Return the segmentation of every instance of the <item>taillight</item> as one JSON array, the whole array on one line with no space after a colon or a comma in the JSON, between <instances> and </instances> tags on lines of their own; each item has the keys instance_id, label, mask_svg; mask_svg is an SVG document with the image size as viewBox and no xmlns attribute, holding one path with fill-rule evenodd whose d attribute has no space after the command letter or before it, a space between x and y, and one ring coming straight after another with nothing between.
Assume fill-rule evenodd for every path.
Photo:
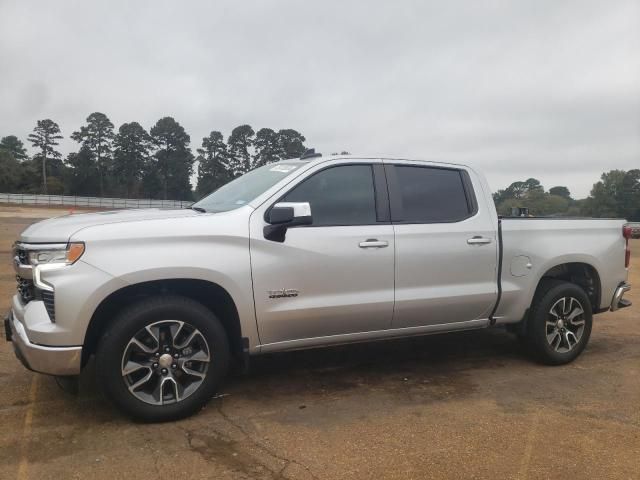
<instances>
[{"instance_id":1,"label":"taillight","mask_svg":"<svg viewBox=\"0 0 640 480\"><path fill-rule=\"evenodd\" d=\"M630 249L629 240L632 236L632 226L625 225L622 230L623 236L625 240L625 268L629 268L630 262L631 251Z\"/></svg>"}]
</instances>

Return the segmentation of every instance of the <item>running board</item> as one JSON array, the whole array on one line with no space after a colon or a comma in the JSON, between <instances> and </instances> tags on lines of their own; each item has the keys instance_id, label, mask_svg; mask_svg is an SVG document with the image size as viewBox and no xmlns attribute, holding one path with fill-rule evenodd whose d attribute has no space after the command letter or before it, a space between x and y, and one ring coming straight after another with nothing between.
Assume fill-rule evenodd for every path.
<instances>
[{"instance_id":1,"label":"running board","mask_svg":"<svg viewBox=\"0 0 640 480\"><path fill-rule=\"evenodd\" d=\"M357 343L370 341L400 338L414 336L418 336L484 328L490 325L489 319L477 319L475 320L444 324L411 327L336 335L293 340L264 344L258 346L260 353L265 353L278 351L293 350L352 343Z\"/></svg>"}]
</instances>

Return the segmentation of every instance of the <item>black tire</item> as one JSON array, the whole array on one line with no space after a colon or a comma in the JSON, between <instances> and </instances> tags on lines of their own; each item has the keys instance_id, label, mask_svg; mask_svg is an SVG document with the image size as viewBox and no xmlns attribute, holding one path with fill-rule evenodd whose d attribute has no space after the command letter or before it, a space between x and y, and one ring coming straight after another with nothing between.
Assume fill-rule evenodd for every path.
<instances>
[{"instance_id":1,"label":"black tire","mask_svg":"<svg viewBox=\"0 0 640 480\"><path fill-rule=\"evenodd\" d=\"M96 368L98 379L106 394L121 411L137 420L148 422L157 422L174 420L186 417L200 410L213 395L228 371L230 358L229 342L223 325L213 313L201 304L188 298L178 296L149 297L122 310L108 327L99 343L96 355ZM178 387L176 386L176 400L172 403L159 405L145 402L131 392L122 371L125 350L129 348L130 340L148 326L156 322L181 320L199 331L198 342L204 340L210 356L205 372L203 380L197 380L198 385L185 399L178 399ZM148 367L144 372L152 372L161 382L162 378L156 362L154 370ZM164 385L160 389L160 397L164 398ZM178 376L184 375L177 366Z\"/></svg>"},{"instance_id":2,"label":"black tire","mask_svg":"<svg viewBox=\"0 0 640 480\"><path fill-rule=\"evenodd\" d=\"M527 322L525 339L528 349L539 362L549 365L560 365L569 363L579 356L586 346L590 337L592 326L592 312L590 300L584 290L578 285L564 281L548 279L542 281L533 300ZM577 305L584 311L581 315L567 324L567 317L560 323L566 332L575 328L576 332L580 331L578 341L572 345L565 336L558 328L548 325L546 321L558 323L557 318L550 311L557 302L561 302L563 298L576 300L573 311ZM573 322L579 323L584 320L582 330L578 327L574 327ZM578 336L574 335L569 339L573 340ZM548 339L553 337L553 341ZM556 349L556 344L560 350Z\"/></svg>"}]
</instances>

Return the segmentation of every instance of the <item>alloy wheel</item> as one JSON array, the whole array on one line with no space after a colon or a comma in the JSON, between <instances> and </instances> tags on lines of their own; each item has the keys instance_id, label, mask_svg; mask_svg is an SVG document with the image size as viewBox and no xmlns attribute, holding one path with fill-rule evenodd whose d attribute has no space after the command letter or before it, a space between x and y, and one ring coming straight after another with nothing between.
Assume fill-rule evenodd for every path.
<instances>
[{"instance_id":1,"label":"alloy wheel","mask_svg":"<svg viewBox=\"0 0 640 480\"><path fill-rule=\"evenodd\" d=\"M555 302L549 311L545 325L545 331L548 344L557 352L562 353L566 353L570 351L580 342L585 328L584 309L579 301L573 297L562 297Z\"/></svg>"},{"instance_id":2,"label":"alloy wheel","mask_svg":"<svg viewBox=\"0 0 640 480\"><path fill-rule=\"evenodd\" d=\"M143 402L154 405L162 405L176 403L192 395L202 384L206 376L211 359L209 348L204 336L198 329L186 322L175 320L163 320L151 324L138 331L129 341L122 356L121 369L122 376L130 393Z\"/></svg>"}]
</instances>

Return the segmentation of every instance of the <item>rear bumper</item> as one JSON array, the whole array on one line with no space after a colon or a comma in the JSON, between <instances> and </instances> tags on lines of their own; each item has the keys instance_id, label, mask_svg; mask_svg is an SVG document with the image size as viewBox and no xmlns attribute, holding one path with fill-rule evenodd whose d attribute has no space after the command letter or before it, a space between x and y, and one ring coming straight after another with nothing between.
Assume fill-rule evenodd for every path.
<instances>
[{"instance_id":1,"label":"rear bumper","mask_svg":"<svg viewBox=\"0 0 640 480\"><path fill-rule=\"evenodd\" d=\"M610 311L615 311L619 309L631 306L631 302L623 298L624 294L631 289L631 285L626 282L622 282L616 289L614 293L610 307Z\"/></svg>"},{"instance_id":2,"label":"rear bumper","mask_svg":"<svg viewBox=\"0 0 640 480\"><path fill-rule=\"evenodd\" d=\"M51 347L34 344L30 341L22 324L14 317L11 311L4 319L5 336L7 340L12 342L16 356L23 364L27 368L36 372L47 374L60 376L71 375L79 375L81 368L81 359L82 347Z\"/></svg>"}]
</instances>

